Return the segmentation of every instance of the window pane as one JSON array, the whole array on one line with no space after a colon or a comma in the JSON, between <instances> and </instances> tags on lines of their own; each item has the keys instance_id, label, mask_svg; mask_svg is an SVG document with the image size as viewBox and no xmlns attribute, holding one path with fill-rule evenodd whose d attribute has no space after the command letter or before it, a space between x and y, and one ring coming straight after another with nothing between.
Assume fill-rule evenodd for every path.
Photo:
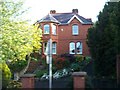
<instances>
[{"instance_id":1,"label":"window pane","mask_svg":"<svg viewBox=\"0 0 120 90\"><path fill-rule=\"evenodd\" d=\"M49 25L44 25L44 34L49 34L50 29Z\"/></svg>"},{"instance_id":2,"label":"window pane","mask_svg":"<svg viewBox=\"0 0 120 90\"><path fill-rule=\"evenodd\" d=\"M76 47L77 54L82 54L82 43L81 42L77 42Z\"/></svg>"},{"instance_id":3,"label":"window pane","mask_svg":"<svg viewBox=\"0 0 120 90\"><path fill-rule=\"evenodd\" d=\"M46 53L46 51L47 43L43 43L43 45L44 51L43 49L45 55Z\"/></svg>"},{"instance_id":4,"label":"window pane","mask_svg":"<svg viewBox=\"0 0 120 90\"><path fill-rule=\"evenodd\" d=\"M56 42L53 42L52 45L52 54L56 54Z\"/></svg>"},{"instance_id":5,"label":"window pane","mask_svg":"<svg viewBox=\"0 0 120 90\"><path fill-rule=\"evenodd\" d=\"M52 34L55 35L56 35L56 26L54 25L52 25Z\"/></svg>"},{"instance_id":6,"label":"window pane","mask_svg":"<svg viewBox=\"0 0 120 90\"><path fill-rule=\"evenodd\" d=\"M72 54L75 54L75 43L73 42L71 42L69 46L70 52L68 53Z\"/></svg>"},{"instance_id":7,"label":"window pane","mask_svg":"<svg viewBox=\"0 0 120 90\"><path fill-rule=\"evenodd\" d=\"M73 25L72 28L72 34L74 35L78 35L78 25Z\"/></svg>"}]
</instances>

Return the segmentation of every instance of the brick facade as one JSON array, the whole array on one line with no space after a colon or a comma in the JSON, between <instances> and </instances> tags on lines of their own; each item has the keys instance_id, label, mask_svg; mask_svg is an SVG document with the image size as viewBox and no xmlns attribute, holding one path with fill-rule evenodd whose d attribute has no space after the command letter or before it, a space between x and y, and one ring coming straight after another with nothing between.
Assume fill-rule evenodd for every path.
<instances>
[{"instance_id":1,"label":"brick facade","mask_svg":"<svg viewBox=\"0 0 120 90\"><path fill-rule=\"evenodd\" d=\"M71 19L71 21L69 20L70 22L66 24L62 24L51 21L47 20L49 21L44 21L44 20L38 23L43 31L45 29L43 28L45 24L48 24L50 27L50 33L48 34L44 34L44 31L43 34L43 38L42 36L43 43L48 41L51 37L52 41L52 42L56 42L56 55L60 55L62 54L69 53L69 48L70 50L69 46L70 42L75 42L73 43L81 42L82 44L82 55L87 56L89 56L90 55L88 46L87 46L86 42L88 27L89 29L92 25L91 23L85 24L81 23L79 19L76 17L78 16L74 17L73 16L69 19ZM72 25L75 25L73 24L77 24L79 29L79 34L77 35L72 35ZM52 24L55 24L56 26L56 30L57 34L55 35L52 34ZM59 13L55 13L57 12L53 10L51 11L50 12L51 16L53 14L51 13L57 14L61 14ZM42 54L44 54L44 48L42 48ZM77 12L78 14L78 10L75 14L76 15L78 15ZM82 17L81 17L82 19L84 18ZM73 11L75 11L74 9ZM86 20L88 20L87 18Z\"/></svg>"}]
</instances>

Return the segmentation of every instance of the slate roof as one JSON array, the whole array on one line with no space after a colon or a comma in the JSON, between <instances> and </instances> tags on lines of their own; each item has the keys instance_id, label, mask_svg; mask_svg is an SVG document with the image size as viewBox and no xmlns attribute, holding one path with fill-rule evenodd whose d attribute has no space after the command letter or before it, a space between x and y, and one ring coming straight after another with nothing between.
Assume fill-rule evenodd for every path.
<instances>
[{"instance_id":1,"label":"slate roof","mask_svg":"<svg viewBox=\"0 0 120 90\"><path fill-rule=\"evenodd\" d=\"M87 19L83 17L78 14L74 13L56 13L54 14L49 14L40 20L37 21L38 23L43 22L53 22L61 24L68 24L68 23L71 19L72 18L75 16L76 17L81 21L83 21L80 23L85 24L93 24L91 20L92 19Z\"/></svg>"}]
</instances>

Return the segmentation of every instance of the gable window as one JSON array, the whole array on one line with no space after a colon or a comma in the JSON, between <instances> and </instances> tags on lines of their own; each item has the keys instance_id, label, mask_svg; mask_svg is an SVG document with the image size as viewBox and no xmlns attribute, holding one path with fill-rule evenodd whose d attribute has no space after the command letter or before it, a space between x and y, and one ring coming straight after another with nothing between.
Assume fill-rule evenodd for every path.
<instances>
[{"instance_id":1,"label":"gable window","mask_svg":"<svg viewBox=\"0 0 120 90\"><path fill-rule=\"evenodd\" d=\"M56 42L53 42L52 45L52 54L56 54Z\"/></svg>"},{"instance_id":2,"label":"gable window","mask_svg":"<svg viewBox=\"0 0 120 90\"><path fill-rule=\"evenodd\" d=\"M73 42L72 41L69 45L70 50L70 54L75 54L75 43Z\"/></svg>"},{"instance_id":3,"label":"gable window","mask_svg":"<svg viewBox=\"0 0 120 90\"><path fill-rule=\"evenodd\" d=\"M44 34L49 34L50 32L50 27L47 23L45 26L44 24Z\"/></svg>"},{"instance_id":4,"label":"gable window","mask_svg":"<svg viewBox=\"0 0 120 90\"><path fill-rule=\"evenodd\" d=\"M56 25L52 25L52 34L55 35L56 35Z\"/></svg>"},{"instance_id":5,"label":"gable window","mask_svg":"<svg viewBox=\"0 0 120 90\"><path fill-rule=\"evenodd\" d=\"M71 42L69 45L69 53L72 54L82 54L82 43L80 42L76 42L78 43Z\"/></svg>"},{"instance_id":6,"label":"gable window","mask_svg":"<svg viewBox=\"0 0 120 90\"><path fill-rule=\"evenodd\" d=\"M79 34L79 30L78 25L77 26L76 24L72 26L72 35L78 35Z\"/></svg>"}]
</instances>

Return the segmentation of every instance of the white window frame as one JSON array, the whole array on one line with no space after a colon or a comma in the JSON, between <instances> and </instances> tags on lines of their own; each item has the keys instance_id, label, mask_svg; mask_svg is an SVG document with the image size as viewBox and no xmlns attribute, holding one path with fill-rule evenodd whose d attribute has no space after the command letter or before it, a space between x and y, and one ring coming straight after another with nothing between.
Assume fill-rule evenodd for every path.
<instances>
[{"instance_id":1,"label":"white window frame","mask_svg":"<svg viewBox=\"0 0 120 90\"><path fill-rule=\"evenodd\" d=\"M50 25L49 24L45 24L44 27L44 34L49 34L50 32Z\"/></svg>"},{"instance_id":2,"label":"white window frame","mask_svg":"<svg viewBox=\"0 0 120 90\"><path fill-rule=\"evenodd\" d=\"M83 50L82 46L82 43L81 42L73 43L75 42L70 42L69 45L69 53L72 54L82 54L82 48Z\"/></svg>"},{"instance_id":3,"label":"white window frame","mask_svg":"<svg viewBox=\"0 0 120 90\"><path fill-rule=\"evenodd\" d=\"M82 43L81 42L77 42L76 45L76 54L82 54Z\"/></svg>"},{"instance_id":4,"label":"white window frame","mask_svg":"<svg viewBox=\"0 0 120 90\"><path fill-rule=\"evenodd\" d=\"M79 28L77 24L73 24L75 25L72 25L72 35L78 35L79 33Z\"/></svg>"},{"instance_id":5,"label":"white window frame","mask_svg":"<svg viewBox=\"0 0 120 90\"><path fill-rule=\"evenodd\" d=\"M75 54L75 43L74 42L70 42L69 47L69 51L70 49L69 53L71 54Z\"/></svg>"},{"instance_id":6,"label":"white window frame","mask_svg":"<svg viewBox=\"0 0 120 90\"><path fill-rule=\"evenodd\" d=\"M56 25L53 24L52 27L52 34L55 35L56 35Z\"/></svg>"},{"instance_id":7,"label":"white window frame","mask_svg":"<svg viewBox=\"0 0 120 90\"><path fill-rule=\"evenodd\" d=\"M58 43L54 42L52 44L52 54L56 54L56 48L57 44Z\"/></svg>"}]
</instances>

